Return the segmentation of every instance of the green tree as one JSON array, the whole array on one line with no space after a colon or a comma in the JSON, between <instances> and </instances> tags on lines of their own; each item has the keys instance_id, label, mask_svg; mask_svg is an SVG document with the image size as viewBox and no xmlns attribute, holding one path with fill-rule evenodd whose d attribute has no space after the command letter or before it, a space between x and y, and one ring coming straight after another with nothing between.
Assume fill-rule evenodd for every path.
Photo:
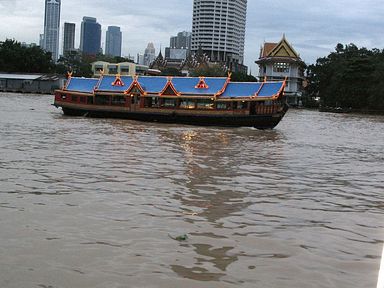
<instances>
[{"instance_id":1,"label":"green tree","mask_svg":"<svg viewBox=\"0 0 384 288\"><path fill-rule=\"evenodd\" d=\"M92 77L93 73L92 74L91 64L90 64L93 58L89 58L78 51L68 51L59 59L56 68L57 73L65 75L68 72L72 72L73 76L84 77Z\"/></svg>"},{"instance_id":2,"label":"green tree","mask_svg":"<svg viewBox=\"0 0 384 288\"><path fill-rule=\"evenodd\" d=\"M258 81L257 78L251 75L249 75L245 73L237 72L233 72L231 75L231 81L238 82L256 82Z\"/></svg>"},{"instance_id":3,"label":"green tree","mask_svg":"<svg viewBox=\"0 0 384 288\"><path fill-rule=\"evenodd\" d=\"M50 73L54 70L54 65L51 60L51 53L45 51L36 46L32 47L27 47L22 45L18 41L8 39L3 42L0 42L0 71L6 72L33 73Z\"/></svg>"},{"instance_id":4,"label":"green tree","mask_svg":"<svg viewBox=\"0 0 384 288\"><path fill-rule=\"evenodd\" d=\"M183 75L179 69L171 67L169 67L161 70L161 74L159 75L166 76L183 76Z\"/></svg>"},{"instance_id":5,"label":"green tree","mask_svg":"<svg viewBox=\"0 0 384 288\"><path fill-rule=\"evenodd\" d=\"M190 75L193 77L198 77L202 76L207 77L226 77L227 75L226 70L221 66L217 64L211 66L207 65L201 65L200 67L196 68L190 72Z\"/></svg>"}]
</instances>

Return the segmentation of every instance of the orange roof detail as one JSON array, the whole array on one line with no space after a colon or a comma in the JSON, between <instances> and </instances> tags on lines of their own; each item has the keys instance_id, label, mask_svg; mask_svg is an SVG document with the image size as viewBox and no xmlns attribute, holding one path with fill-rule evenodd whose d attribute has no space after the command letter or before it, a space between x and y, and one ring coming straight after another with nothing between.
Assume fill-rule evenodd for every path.
<instances>
[{"instance_id":1,"label":"orange roof detail","mask_svg":"<svg viewBox=\"0 0 384 288\"><path fill-rule=\"evenodd\" d=\"M116 78L112 84L112 86L122 86L126 85L124 83L121 79L120 75L116 75Z\"/></svg>"},{"instance_id":2,"label":"orange roof detail","mask_svg":"<svg viewBox=\"0 0 384 288\"><path fill-rule=\"evenodd\" d=\"M267 57L272 50L279 44L277 43L264 43L264 45L261 49L260 58Z\"/></svg>"},{"instance_id":3,"label":"orange roof detail","mask_svg":"<svg viewBox=\"0 0 384 288\"><path fill-rule=\"evenodd\" d=\"M197 89L208 89L209 87L205 81L205 78L203 77L199 77L199 83L194 87Z\"/></svg>"}]
</instances>

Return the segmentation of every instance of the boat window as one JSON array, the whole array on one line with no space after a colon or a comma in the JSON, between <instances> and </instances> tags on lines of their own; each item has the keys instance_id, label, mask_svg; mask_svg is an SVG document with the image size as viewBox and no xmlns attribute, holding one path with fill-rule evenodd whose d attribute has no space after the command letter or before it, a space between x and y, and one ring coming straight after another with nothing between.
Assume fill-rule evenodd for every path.
<instances>
[{"instance_id":1,"label":"boat window","mask_svg":"<svg viewBox=\"0 0 384 288\"><path fill-rule=\"evenodd\" d=\"M217 102L216 107L219 110L227 110L231 109L231 106L229 102Z\"/></svg>"},{"instance_id":2,"label":"boat window","mask_svg":"<svg viewBox=\"0 0 384 288\"><path fill-rule=\"evenodd\" d=\"M114 105L125 105L125 96L113 96L112 99L111 104Z\"/></svg>"},{"instance_id":3,"label":"boat window","mask_svg":"<svg viewBox=\"0 0 384 288\"><path fill-rule=\"evenodd\" d=\"M84 96L80 96L80 103L86 103L86 97Z\"/></svg>"},{"instance_id":4,"label":"boat window","mask_svg":"<svg viewBox=\"0 0 384 288\"><path fill-rule=\"evenodd\" d=\"M196 105L198 109L213 109L214 105L214 104L213 100L207 99L201 99L197 101Z\"/></svg>"},{"instance_id":5,"label":"boat window","mask_svg":"<svg viewBox=\"0 0 384 288\"><path fill-rule=\"evenodd\" d=\"M153 107L159 107L159 98L157 97L153 97L151 98L150 98L152 106Z\"/></svg>"},{"instance_id":6,"label":"boat window","mask_svg":"<svg viewBox=\"0 0 384 288\"><path fill-rule=\"evenodd\" d=\"M168 108L172 107L172 108L176 106L176 99L164 99L163 101L163 105L161 106L165 107L169 107Z\"/></svg>"},{"instance_id":7,"label":"boat window","mask_svg":"<svg viewBox=\"0 0 384 288\"><path fill-rule=\"evenodd\" d=\"M87 99L87 103L89 104L93 104L93 97L92 96L88 96Z\"/></svg>"},{"instance_id":8,"label":"boat window","mask_svg":"<svg viewBox=\"0 0 384 288\"><path fill-rule=\"evenodd\" d=\"M72 96L72 102L77 102L78 101L78 97L73 95Z\"/></svg>"},{"instance_id":9,"label":"boat window","mask_svg":"<svg viewBox=\"0 0 384 288\"><path fill-rule=\"evenodd\" d=\"M144 98L144 107L147 108L153 107L152 106L152 98Z\"/></svg>"},{"instance_id":10,"label":"boat window","mask_svg":"<svg viewBox=\"0 0 384 288\"><path fill-rule=\"evenodd\" d=\"M239 103L238 101L237 109L247 109L248 107L248 102L244 101L240 101Z\"/></svg>"},{"instance_id":11,"label":"boat window","mask_svg":"<svg viewBox=\"0 0 384 288\"><path fill-rule=\"evenodd\" d=\"M95 104L98 105L109 105L110 97L105 95L96 95L95 98Z\"/></svg>"},{"instance_id":12,"label":"boat window","mask_svg":"<svg viewBox=\"0 0 384 288\"><path fill-rule=\"evenodd\" d=\"M193 109L197 106L195 106L195 102L191 99L182 99L180 103L180 108L185 109Z\"/></svg>"}]
</instances>

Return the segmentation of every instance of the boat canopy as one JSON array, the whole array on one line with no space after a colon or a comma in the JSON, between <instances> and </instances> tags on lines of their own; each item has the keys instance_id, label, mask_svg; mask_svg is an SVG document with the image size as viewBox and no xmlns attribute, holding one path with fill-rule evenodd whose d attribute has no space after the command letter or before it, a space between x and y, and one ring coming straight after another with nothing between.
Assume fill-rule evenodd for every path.
<instances>
[{"instance_id":1,"label":"boat canopy","mask_svg":"<svg viewBox=\"0 0 384 288\"><path fill-rule=\"evenodd\" d=\"M88 78L82 78L70 77L67 81L66 86L65 84L64 90L76 92L87 93L93 93L95 88L98 83L98 79Z\"/></svg>"},{"instance_id":2,"label":"boat canopy","mask_svg":"<svg viewBox=\"0 0 384 288\"><path fill-rule=\"evenodd\" d=\"M188 97L201 96L221 98L225 99L240 98L275 98L279 96L285 87L285 81L275 82L231 82L229 77L177 77L155 76L136 76L102 75L100 79L70 77L67 81L67 83L63 90L77 92L88 93L92 94L96 92L111 93L130 93L135 86L145 95L152 96L158 95L162 96L173 95L182 97L184 96Z\"/></svg>"}]
</instances>

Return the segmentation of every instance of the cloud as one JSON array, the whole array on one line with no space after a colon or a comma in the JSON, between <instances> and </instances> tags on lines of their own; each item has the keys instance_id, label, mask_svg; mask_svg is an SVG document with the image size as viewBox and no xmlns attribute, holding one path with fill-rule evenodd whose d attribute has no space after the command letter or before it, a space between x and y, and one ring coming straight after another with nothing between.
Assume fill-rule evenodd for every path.
<instances>
[{"instance_id":1,"label":"cloud","mask_svg":"<svg viewBox=\"0 0 384 288\"><path fill-rule=\"evenodd\" d=\"M264 41L271 42L278 42L284 33L295 49L307 63L312 63L319 57L325 56L334 49L337 43L352 43L369 48L382 48L384 44L382 30L384 7L381 0L349 0L323 0L317 3L305 0L297 0L289 2L281 0L249 0L248 5L245 55L245 64L251 67L253 72L257 70L254 62L259 56L260 47ZM193 0L167 0L163 1L153 0L140 1L126 0L85 0L81 1L69 0L62 0L61 22L71 22L76 23L77 45L79 44L80 24L84 16L96 17L103 30L103 42L105 42L105 31L109 25L120 26L123 33L123 55L134 55L144 52L148 42L153 42L157 50L168 46L170 37L180 31L187 30L191 31ZM6 38L13 38L21 42L38 42L39 34L43 32L44 12L44 1L10 0L0 0L0 15L2 22L0 29L0 41Z\"/></svg>"}]
</instances>

